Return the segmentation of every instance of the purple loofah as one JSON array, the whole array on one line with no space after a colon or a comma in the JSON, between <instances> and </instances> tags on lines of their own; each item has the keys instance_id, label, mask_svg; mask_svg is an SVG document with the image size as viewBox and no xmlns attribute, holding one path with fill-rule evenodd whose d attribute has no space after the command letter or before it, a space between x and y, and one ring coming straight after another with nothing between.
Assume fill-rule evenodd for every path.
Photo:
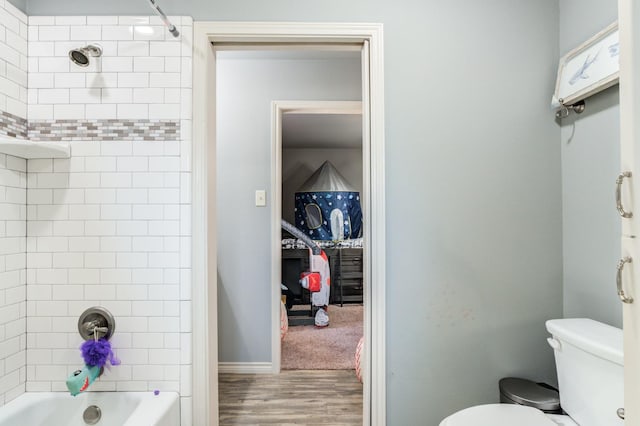
<instances>
[{"instance_id":1,"label":"purple loofah","mask_svg":"<svg viewBox=\"0 0 640 426\"><path fill-rule=\"evenodd\" d=\"M85 341L80 348L86 365L91 366L98 366L103 367L108 362L112 365L119 365L120 361L113 353L110 342L104 338L100 338L98 341L92 339Z\"/></svg>"}]
</instances>

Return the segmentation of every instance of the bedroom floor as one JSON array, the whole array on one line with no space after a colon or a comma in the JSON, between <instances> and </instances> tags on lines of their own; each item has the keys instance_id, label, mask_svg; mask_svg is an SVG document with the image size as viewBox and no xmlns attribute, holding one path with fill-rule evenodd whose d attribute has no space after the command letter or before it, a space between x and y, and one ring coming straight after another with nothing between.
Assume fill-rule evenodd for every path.
<instances>
[{"instance_id":1,"label":"bedroom floor","mask_svg":"<svg viewBox=\"0 0 640 426\"><path fill-rule=\"evenodd\" d=\"M363 305L346 304L342 307L335 305L331 305L328 310L330 321L329 327L323 328L317 328L313 325L303 326L290 326L281 346L281 370L355 370L355 354L358 343L363 334L363 323L364 311ZM308 304L302 308L309 309Z\"/></svg>"},{"instance_id":2,"label":"bedroom floor","mask_svg":"<svg viewBox=\"0 0 640 426\"><path fill-rule=\"evenodd\" d=\"M362 425L362 384L357 381L354 370L298 370L294 371L282 371L280 375L227 374L219 374L219 422L221 426L232 425Z\"/></svg>"}]
</instances>

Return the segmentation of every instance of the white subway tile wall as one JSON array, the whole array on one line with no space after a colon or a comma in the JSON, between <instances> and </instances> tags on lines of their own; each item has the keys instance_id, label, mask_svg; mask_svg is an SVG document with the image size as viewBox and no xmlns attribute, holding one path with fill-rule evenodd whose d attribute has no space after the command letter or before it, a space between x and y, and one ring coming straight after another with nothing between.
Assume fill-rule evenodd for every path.
<instances>
[{"instance_id":1,"label":"white subway tile wall","mask_svg":"<svg viewBox=\"0 0 640 426\"><path fill-rule=\"evenodd\" d=\"M173 17L179 29L183 27L187 29L178 39L170 35L158 17L79 17L29 17L29 52L28 98L29 136L30 140L179 140L180 120L191 115L185 100L191 88L191 37L192 19L185 17ZM98 44L104 52L100 58L92 58L88 67L79 67L68 59L68 50L82 47L89 44Z\"/></svg>"},{"instance_id":2,"label":"white subway tile wall","mask_svg":"<svg viewBox=\"0 0 640 426\"><path fill-rule=\"evenodd\" d=\"M191 275L190 271L191 209L191 47L192 21L191 17L170 17L182 34L178 39L172 37L157 17L89 16L40 16L24 18L13 23L18 35L28 36L28 58L17 51L9 54L0 49L2 62L16 61L26 86L10 93L24 96L22 111L5 108L6 94L0 94L0 111L28 112L30 137L35 140L71 140L71 158L20 161L0 156L0 209L15 216L0 215L0 274L8 274L13 281L1 279L0 306L8 315L0 314L0 397L9 398L25 389L29 391L66 391L65 379L83 364L79 349L82 341L77 332L77 317L87 308L98 304L110 310L116 318L116 332L111 342L123 364L113 367L91 386L93 390L176 391L181 393L182 424L191 425ZM84 69L70 62L67 51L92 43L101 44L103 55Z\"/></svg>"},{"instance_id":3,"label":"white subway tile wall","mask_svg":"<svg viewBox=\"0 0 640 426\"><path fill-rule=\"evenodd\" d=\"M10 156L0 154L0 406L25 392L26 372L26 211L27 164L25 160ZM26 15L4 0L0 4L0 138L26 138L27 90L27 40L28 28Z\"/></svg>"},{"instance_id":4,"label":"white subway tile wall","mask_svg":"<svg viewBox=\"0 0 640 426\"><path fill-rule=\"evenodd\" d=\"M26 138L26 124L28 93L27 88L28 78L27 37L28 33L27 16L9 3L3 0L0 3L0 137L4 136Z\"/></svg>"},{"instance_id":5,"label":"white subway tile wall","mask_svg":"<svg viewBox=\"0 0 640 426\"><path fill-rule=\"evenodd\" d=\"M182 286L189 286L189 260L181 260L181 252L190 239L188 226L181 233L181 213L189 213L188 205L180 205L181 179L188 179L188 172L180 171L179 141L90 141L72 143L72 160L28 160L30 198L27 213L27 349L27 390L65 391L64 378L82 364L78 348L82 342L77 332L77 318L83 310L93 305L104 306L116 316L117 330L112 342L123 364L108 371L92 388L103 390L181 390L181 380L179 366L189 366L192 361L181 359L181 333L191 333L190 325L182 316L190 316L190 300L183 298ZM65 373L54 378L46 366ZM142 145L134 152L133 145Z\"/></svg>"},{"instance_id":6,"label":"white subway tile wall","mask_svg":"<svg viewBox=\"0 0 640 426\"><path fill-rule=\"evenodd\" d=\"M26 160L0 154L0 406L23 393L25 389L26 373L26 224L27 209L26 204L27 169Z\"/></svg>"}]
</instances>

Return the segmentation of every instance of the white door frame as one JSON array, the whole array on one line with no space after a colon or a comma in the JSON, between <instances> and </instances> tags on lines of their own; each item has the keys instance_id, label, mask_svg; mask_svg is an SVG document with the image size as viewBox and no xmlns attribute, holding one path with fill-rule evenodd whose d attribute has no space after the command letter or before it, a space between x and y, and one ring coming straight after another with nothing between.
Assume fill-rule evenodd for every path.
<instances>
[{"instance_id":1,"label":"white door frame","mask_svg":"<svg viewBox=\"0 0 640 426\"><path fill-rule=\"evenodd\" d=\"M210 194L215 187L216 142L215 109L215 56L212 43L305 43L360 44L364 46L363 57L369 59L363 68L363 78L369 88L363 95L363 109L367 109L370 117L370 152L365 154L365 160L370 161L371 178L368 201L364 206L371 221L364 224L365 248L369 262L365 264L365 274L369 274L371 309L365 315L364 380L364 425L384 426L386 418L385 359L385 221L384 128L383 45L381 24L278 23L274 22L245 23L237 22L194 22L193 57L192 239L193 391L192 417L194 425L218 425L218 350L217 339L216 222L215 199ZM371 329L366 330L366 324L371 324Z\"/></svg>"},{"instance_id":2,"label":"white door frame","mask_svg":"<svg viewBox=\"0 0 640 426\"><path fill-rule=\"evenodd\" d=\"M640 166L640 81L637 76L640 71L640 43L638 39L638 30L640 23L640 7L636 0L618 0L618 6L620 49L620 143L622 148L621 171L633 170L633 179L637 182L638 170ZM632 304L623 303L624 363L624 391L625 425L640 425L640 361L640 268L631 265L633 279L627 289L629 295L636 299ZM623 238L622 253L630 253L636 257L640 254L640 245L637 238ZM632 210L636 213L631 220L638 221L637 215L640 200L635 189Z\"/></svg>"},{"instance_id":3,"label":"white door frame","mask_svg":"<svg viewBox=\"0 0 640 426\"><path fill-rule=\"evenodd\" d=\"M358 101L272 101L272 136L271 141L272 147L271 212L272 216L271 235L272 245L271 249L272 259L271 269L272 309L272 373L276 374L280 372L281 364L280 311L281 291L280 287L281 279L281 262L282 258L281 233L282 203L282 134L283 114L359 114L363 115L363 124L367 118L363 114L362 102ZM369 170L365 168L363 163L363 188L369 188L370 175ZM370 309L368 305L368 295L365 295L365 301L364 306L365 312ZM364 145L368 145L369 141L364 139L365 135L363 134L362 146L365 153ZM364 216L362 221L368 224L369 218ZM363 197L363 203L367 199Z\"/></svg>"}]
</instances>

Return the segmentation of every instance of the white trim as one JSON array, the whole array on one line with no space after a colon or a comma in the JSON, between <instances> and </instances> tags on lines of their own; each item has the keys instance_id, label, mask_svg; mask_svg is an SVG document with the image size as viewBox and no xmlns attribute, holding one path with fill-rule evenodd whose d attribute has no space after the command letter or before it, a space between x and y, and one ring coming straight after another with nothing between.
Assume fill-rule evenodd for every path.
<instances>
[{"instance_id":1,"label":"white trim","mask_svg":"<svg viewBox=\"0 0 640 426\"><path fill-rule=\"evenodd\" d=\"M362 102L358 101L319 101L293 100L291 101L274 101L273 103L278 104L278 105L282 111L291 114L332 114L351 115L362 114Z\"/></svg>"},{"instance_id":2,"label":"white trim","mask_svg":"<svg viewBox=\"0 0 640 426\"><path fill-rule=\"evenodd\" d=\"M369 110L370 136L371 186L368 190L371 222L368 226L371 237L365 248L369 250L365 255L365 263L369 262L366 271L370 273L371 318L365 318L365 323L371 325L371 329L365 335L371 337L369 347L365 338L364 353L367 367L366 373L372 382L367 391L371 392L370 399L371 403L370 422L371 426L386 425L386 242L385 177L384 102L384 71L382 27L364 43L368 44L369 72L369 100L368 104ZM365 390L365 401L367 396Z\"/></svg>"},{"instance_id":3,"label":"white trim","mask_svg":"<svg viewBox=\"0 0 640 426\"><path fill-rule=\"evenodd\" d=\"M281 233L282 199L282 122L284 113L293 114L362 114L362 102L356 101L272 101L271 122L272 126L271 153L272 174L271 179L272 197L271 251L272 262L271 266L272 310L272 371L275 375L280 372L281 362L280 313L281 292L280 288L281 278ZM368 182L370 178L366 173L363 182ZM368 217L364 217L363 223L369 222ZM365 302L365 311L369 308Z\"/></svg>"},{"instance_id":4,"label":"white trim","mask_svg":"<svg viewBox=\"0 0 640 426\"><path fill-rule=\"evenodd\" d=\"M218 362L218 373L229 374L271 374L273 369L272 363L268 362L254 362L250 363L234 362Z\"/></svg>"},{"instance_id":5,"label":"white trim","mask_svg":"<svg viewBox=\"0 0 640 426\"><path fill-rule=\"evenodd\" d=\"M271 52L276 51L299 51L300 49L301 43L260 43L259 45L255 44L241 43L222 43L216 43L215 47L216 51L232 51L236 52L241 51L246 51L267 50ZM319 43L309 44L305 44L304 49L306 51L320 51L343 52L361 52L361 45L360 41L355 43L331 44L323 44Z\"/></svg>"},{"instance_id":6,"label":"white trim","mask_svg":"<svg viewBox=\"0 0 640 426\"><path fill-rule=\"evenodd\" d=\"M636 0L618 0L620 58L620 126L621 172L631 171L636 185L631 185L630 210L636 213L640 210L640 194L637 183L637 178L640 174L640 150L636 145L640 143L640 81L638 77L640 70L640 42L638 30L640 26L640 6ZM640 407L638 403L640 395L640 299L640 269L637 265L631 268L631 279L624 282L625 292L636 300L630 304L622 302L624 346L624 391L625 425L640 425ZM638 217L635 213L632 219L622 219L621 257L630 256L634 258L634 265L640 255L640 245L637 237Z\"/></svg>"},{"instance_id":7,"label":"white trim","mask_svg":"<svg viewBox=\"0 0 640 426\"><path fill-rule=\"evenodd\" d=\"M278 23L274 22L247 23L231 22L194 22L193 85L193 212L192 217L193 269L193 370L198 373L193 376L193 425L218 425L217 362L217 285L215 273L208 273L207 268L215 269L216 241L215 224L214 200L209 195L209 188L215 188L215 170L207 165L215 165L215 58L212 43L219 42L242 43L363 43L368 47L369 69L369 90L362 97L369 97L371 148L371 188L369 200L370 223L365 224L365 234L371 237L365 250L370 254L369 270L371 307L370 318L372 330L366 330L365 358L367 366L365 371L366 387L363 405L365 424L375 426L384 425L386 417L385 360L385 259L384 128L383 45L381 24Z\"/></svg>"},{"instance_id":8,"label":"white trim","mask_svg":"<svg viewBox=\"0 0 640 426\"><path fill-rule=\"evenodd\" d=\"M282 117L283 110L279 107L277 102L272 102L272 111L271 115L272 131L271 145L272 145L271 160L271 182L272 194L271 201L272 205L271 214L271 257L272 263L271 268L272 274L271 278L272 300L271 306L272 336L271 342L272 366L272 371L275 375L280 372L281 364L280 310L281 290L280 286L281 280L281 225L280 218L282 218Z\"/></svg>"},{"instance_id":9,"label":"white trim","mask_svg":"<svg viewBox=\"0 0 640 426\"><path fill-rule=\"evenodd\" d=\"M372 173L371 164L371 127L370 104L370 75L369 42L365 39L361 50L362 88L362 134L363 144L362 149L363 169ZM363 228L364 243L363 248L363 278L365 283L370 283L372 275L371 265L372 247L372 235L371 221L365 221ZM373 377L371 359L371 338L365 337L363 349L361 355L361 370L363 383L370 383ZM368 305L364 312L363 335L373 337L372 315L373 307L372 290L370 285L363 285L363 296ZM372 179L363 180L363 191L361 199L361 204L363 217L370 217L372 209L371 187ZM375 406L363 410L363 424L367 425L372 423L370 419L375 418L373 412ZM363 401L371 401L372 386L363 386Z\"/></svg>"},{"instance_id":10,"label":"white trim","mask_svg":"<svg viewBox=\"0 0 640 426\"><path fill-rule=\"evenodd\" d=\"M208 274L208 268L216 270L216 231L215 208L209 208L209 188L215 189L215 173L210 173L207 166L210 155L215 165L215 149L209 149L208 141L215 140L215 105L210 105L206 100L211 96L215 99L215 56L208 40L209 25L196 22L194 26L193 55L193 107L192 178L192 324L193 329L192 340L193 383L192 400L192 420L195 425L218 424L218 391L217 366L218 358L217 335L217 309L210 310L209 306L217 307L217 278L215 273Z\"/></svg>"}]
</instances>

